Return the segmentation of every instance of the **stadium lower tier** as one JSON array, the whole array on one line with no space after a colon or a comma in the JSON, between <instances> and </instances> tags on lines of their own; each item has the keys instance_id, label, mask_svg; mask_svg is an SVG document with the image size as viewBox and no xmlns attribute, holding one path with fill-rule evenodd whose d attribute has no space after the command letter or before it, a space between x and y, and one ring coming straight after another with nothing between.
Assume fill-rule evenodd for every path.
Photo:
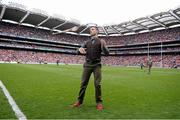
<instances>
[{"instance_id":1,"label":"stadium lower tier","mask_svg":"<svg viewBox=\"0 0 180 120\"><path fill-rule=\"evenodd\" d=\"M64 54L56 53L43 52L31 51L14 50L0 49L0 61L3 62L9 62L28 63L56 63L58 59L59 61L59 63L68 64L83 64L85 60L85 56L79 55ZM102 64L106 65L129 66L139 66L141 62L142 63L145 65L146 65L147 55L129 55L125 56L102 56ZM180 55L167 55L163 54L162 56L160 55L151 55L152 60L153 62L153 66L158 67L166 67L170 68L175 66L179 66L180 64Z\"/></svg>"}]
</instances>

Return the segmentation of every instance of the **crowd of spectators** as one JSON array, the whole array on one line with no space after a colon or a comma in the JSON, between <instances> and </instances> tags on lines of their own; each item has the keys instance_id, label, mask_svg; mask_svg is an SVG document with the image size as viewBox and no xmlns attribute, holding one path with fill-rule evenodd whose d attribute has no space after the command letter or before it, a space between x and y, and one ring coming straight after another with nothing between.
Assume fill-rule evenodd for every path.
<instances>
[{"instance_id":1,"label":"crowd of spectators","mask_svg":"<svg viewBox=\"0 0 180 120\"><path fill-rule=\"evenodd\" d=\"M79 55L62 54L56 53L38 52L30 51L14 50L10 50L0 49L0 61L11 62L31 63L56 63L56 62L58 59L60 63L69 64L83 64L85 59L85 56ZM142 63L145 65L146 65L147 55L142 55L138 56L103 56L102 59L102 64L106 65L121 66L139 66L141 62ZM180 55L163 55L162 58L162 67L172 67L174 60L177 65L180 65ZM152 60L153 62L153 66L157 67L161 67L161 56L159 55L151 55Z\"/></svg>"},{"instance_id":2,"label":"crowd of spectators","mask_svg":"<svg viewBox=\"0 0 180 120\"><path fill-rule=\"evenodd\" d=\"M16 50L0 49L0 61L13 62L21 62L25 63L29 62L42 63L55 63L58 59L60 63L73 64L82 64L84 61L84 56L78 55L62 54L58 53L46 52L26 51L22 50ZM53 35L50 31L46 30L39 29L31 27L27 27L8 23L0 22L0 34L10 35L14 36L30 38L47 40L52 41L64 42L77 44L81 44L90 38L86 36L71 35L69 34L59 34ZM102 37L107 43L107 45L120 45L125 46L125 45L141 43L154 42L161 41L161 42L165 41L180 40L180 27L178 28L174 28L165 30L150 32L152 33L143 33L134 35L124 36L116 36ZM143 62L145 64L146 58L147 60L147 55L125 55L129 53L140 53L147 52L147 49L129 49L124 50L115 51L113 52L124 54L124 55L114 56L102 57L102 63L106 65L110 65L131 66L136 66ZM173 63L180 64L180 55L167 55L163 54L162 61L160 54L151 56L153 61L153 66L157 66L160 67L161 65L165 67L171 67ZM17 47L21 47L33 49L38 49L55 50L59 51L62 50L67 51L64 48L58 47L38 45L14 42L6 42L0 41L0 45L6 46ZM180 49L179 47L164 47L162 51L175 51ZM154 49L150 47L150 52L161 52L161 47ZM73 52L73 49L67 50Z\"/></svg>"},{"instance_id":3,"label":"crowd of spectators","mask_svg":"<svg viewBox=\"0 0 180 120\"><path fill-rule=\"evenodd\" d=\"M60 63L73 64L82 64L83 60L84 60L84 56L76 55L64 54L44 52L25 51L19 50L10 50L0 49L0 61L10 62L14 62L29 63L27 62L32 63L55 63L58 59Z\"/></svg>"},{"instance_id":4,"label":"crowd of spectators","mask_svg":"<svg viewBox=\"0 0 180 120\"><path fill-rule=\"evenodd\" d=\"M13 36L22 37L32 38L36 39L40 39L52 41L65 42L78 44L82 44L84 42L89 38L85 36L74 35L68 34L59 33L61 34L54 34L48 30L39 29L31 27L16 25L17 24L12 24L8 23L0 22L0 34L13 35Z\"/></svg>"},{"instance_id":5,"label":"crowd of spectators","mask_svg":"<svg viewBox=\"0 0 180 120\"><path fill-rule=\"evenodd\" d=\"M180 47L163 47L162 50L160 46L159 48L151 48L149 49L149 53L159 53L159 55L162 51L162 53L169 52L180 52ZM129 49L125 50L119 50L111 52L111 53L118 54L134 54L138 53L139 54L144 53L148 53L148 48L144 49L133 49L127 50Z\"/></svg>"},{"instance_id":6,"label":"crowd of spectators","mask_svg":"<svg viewBox=\"0 0 180 120\"><path fill-rule=\"evenodd\" d=\"M67 34L59 33L61 34L53 34L48 30L44 30L36 28L24 26L13 24L8 23L0 22L0 34L5 34L19 36L28 37L37 39L41 39L53 41L66 42L80 44L84 43L85 41L89 39L89 37L85 36L83 36ZM151 32L132 35L121 36L117 36L101 37L99 38L104 38L107 43L107 45L124 45L142 43L153 42L162 41L160 42L165 41L180 40L180 27L176 28L171 28L171 29L155 31Z\"/></svg>"},{"instance_id":7,"label":"crowd of spectators","mask_svg":"<svg viewBox=\"0 0 180 120\"><path fill-rule=\"evenodd\" d=\"M164 30L156 31L151 32L132 35L123 36L119 37L113 36L115 37L103 37L103 39L105 39L108 45L123 45L136 44L140 43L157 42L169 41L176 40L180 40L180 27L176 28Z\"/></svg>"},{"instance_id":8,"label":"crowd of spectators","mask_svg":"<svg viewBox=\"0 0 180 120\"><path fill-rule=\"evenodd\" d=\"M0 43L0 46L10 47L17 48L23 48L28 49L41 50L56 51L67 52L71 53L75 53L76 51L76 49L71 49L59 47L58 46L56 47L50 46L38 45L34 44L24 43L10 42L4 42L4 41Z\"/></svg>"},{"instance_id":9,"label":"crowd of spectators","mask_svg":"<svg viewBox=\"0 0 180 120\"><path fill-rule=\"evenodd\" d=\"M136 55L132 56L115 56L107 57L103 57L102 62L107 65L112 65L129 66L139 66L142 62L145 66L147 62L147 55L142 55L136 56L138 55L134 56ZM180 55L164 55L163 54L162 59L161 61L161 56L159 55L151 55L150 57L152 58L153 64L154 67L172 67L174 60L176 63L176 65L180 65ZM162 63L162 66L161 65Z\"/></svg>"},{"instance_id":10,"label":"crowd of spectators","mask_svg":"<svg viewBox=\"0 0 180 120\"><path fill-rule=\"evenodd\" d=\"M1 41L0 46L20 48L30 49L37 50L45 50L59 52L57 51L62 52L72 53L76 54L77 52L77 48L72 48L74 49L59 47L57 44L56 48L54 44L54 46L42 45L33 44L29 42L19 42L21 43L14 41ZM148 53L148 48L141 48L143 49L139 48L133 49L124 48L122 49L110 50L110 54L117 54L121 55L132 54L137 54ZM149 51L151 53L158 53L160 54L162 50L163 54L165 52L176 52L180 51L180 47L163 47L161 51L161 47L157 48L150 48Z\"/></svg>"}]
</instances>

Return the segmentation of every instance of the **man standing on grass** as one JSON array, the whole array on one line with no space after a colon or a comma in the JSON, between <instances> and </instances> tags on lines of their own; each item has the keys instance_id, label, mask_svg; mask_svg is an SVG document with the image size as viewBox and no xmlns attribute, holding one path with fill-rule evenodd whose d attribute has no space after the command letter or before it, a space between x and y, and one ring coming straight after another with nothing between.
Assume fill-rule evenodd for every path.
<instances>
[{"instance_id":1,"label":"man standing on grass","mask_svg":"<svg viewBox=\"0 0 180 120\"><path fill-rule=\"evenodd\" d=\"M144 65L142 61L141 62L140 64L141 70L143 70Z\"/></svg>"},{"instance_id":2,"label":"man standing on grass","mask_svg":"<svg viewBox=\"0 0 180 120\"><path fill-rule=\"evenodd\" d=\"M97 110L103 110L102 100L101 93L101 52L102 52L106 55L110 54L109 53L109 51L104 40L98 38L98 29L96 26L92 26L91 25L90 30L91 39L87 41L83 44L81 48L78 49L78 53L87 55L86 56L86 60L83 66L84 69L83 70L81 85L78 98L78 101L73 104L73 107L79 107L82 105L85 94L85 92L92 72L94 74L94 78L95 94L96 101L97 105L96 106Z\"/></svg>"},{"instance_id":3,"label":"man standing on grass","mask_svg":"<svg viewBox=\"0 0 180 120\"><path fill-rule=\"evenodd\" d=\"M152 73L151 72L151 68L153 63L151 57L148 57L147 64L148 70L148 74Z\"/></svg>"},{"instance_id":4,"label":"man standing on grass","mask_svg":"<svg viewBox=\"0 0 180 120\"><path fill-rule=\"evenodd\" d=\"M59 66L59 60L56 61L57 66Z\"/></svg>"}]
</instances>

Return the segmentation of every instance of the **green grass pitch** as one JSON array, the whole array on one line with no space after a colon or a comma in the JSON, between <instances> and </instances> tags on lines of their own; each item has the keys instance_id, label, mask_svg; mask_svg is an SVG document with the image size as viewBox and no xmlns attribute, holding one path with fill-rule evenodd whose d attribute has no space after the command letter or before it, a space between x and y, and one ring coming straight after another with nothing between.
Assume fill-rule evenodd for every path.
<instances>
[{"instance_id":1,"label":"green grass pitch","mask_svg":"<svg viewBox=\"0 0 180 120\"><path fill-rule=\"evenodd\" d=\"M152 68L152 75L149 75L139 68L111 67L107 66L103 66L102 71L103 75L102 84L103 103L105 108L103 111L97 111L95 105L96 107L94 92L93 75L91 77L86 93L84 104L79 108L73 108L69 106L75 102L79 91L82 69L82 65L62 65L58 66L54 65L35 65L13 64L0 64L0 81L1 79L20 108L27 117L29 119L74 119L83 118L81 119L90 118L97 118L102 119L107 118L111 119L116 118L138 118L151 119L155 118L180 119L180 70L174 69L162 69ZM0 118L16 118L4 95L0 88Z\"/></svg>"}]
</instances>

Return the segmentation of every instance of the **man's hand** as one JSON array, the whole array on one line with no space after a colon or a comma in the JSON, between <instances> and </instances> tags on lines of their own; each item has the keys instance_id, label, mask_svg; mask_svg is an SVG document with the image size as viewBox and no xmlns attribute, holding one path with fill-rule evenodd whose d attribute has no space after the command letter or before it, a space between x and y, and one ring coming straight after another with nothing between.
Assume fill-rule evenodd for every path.
<instances>
[{"instance_id":1,"label":"man's hand","mask_svg":"<svg viewBox=\"0 0 180 120\"><path fill-rule=\"evenodd\" d=\"M86 54L86 48L81 48L83 47L79 48L79 52L82 54Z\"/></svg>"}]
</instances>

